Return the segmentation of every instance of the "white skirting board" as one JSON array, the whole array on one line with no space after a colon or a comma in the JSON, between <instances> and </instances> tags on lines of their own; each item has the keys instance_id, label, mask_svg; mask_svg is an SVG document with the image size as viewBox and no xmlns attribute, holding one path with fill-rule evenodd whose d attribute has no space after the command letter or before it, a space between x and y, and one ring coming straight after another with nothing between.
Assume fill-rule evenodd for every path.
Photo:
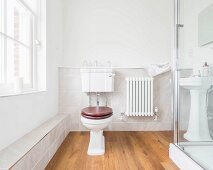
<instances>
[{"instance_id":1,"label":"white skirting board","mask_svg":"<svg viewBox=\"0 0 213 170\"><path fill-rule=\"evenodd\" d=\"M169 156L172 161L182 170L205 170L202 167L193 160L187 155L179 148L174 144L170 144L169 152Z\"/></svg>"}]
</instances>

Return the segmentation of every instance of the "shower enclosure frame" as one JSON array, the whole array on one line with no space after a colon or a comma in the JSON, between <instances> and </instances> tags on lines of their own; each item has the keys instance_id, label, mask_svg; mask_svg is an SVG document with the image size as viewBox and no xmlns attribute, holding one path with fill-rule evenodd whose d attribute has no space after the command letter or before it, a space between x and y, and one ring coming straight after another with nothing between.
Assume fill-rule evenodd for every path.
<instances>
[{"instance_id":1,"label":"shower enclosure frame","mask_svg":"<svg viewBox=\"0 0 213 170\"><path fill-rule=\"evenodd\" d=\"M186 170L190 169L197 170L204 170L200 165L184 152L183 148L179 145L179 132L180 112L179 107L180 109L179 101L180 97L179 96L179 71L181 71L178 66L179 56L180 53L179 42L180 29L181 29L185 26L181 24L180 19L180 1L182 0L174 0L174 42L173 46L172 67L172 88L173 86L172 93L173 93L172 98L172 102L173 122L173 130L174 134L173 143L170 144L169 153L170 159L172 159L175 164L181 169Z\"/></svg>"}]
</instances>

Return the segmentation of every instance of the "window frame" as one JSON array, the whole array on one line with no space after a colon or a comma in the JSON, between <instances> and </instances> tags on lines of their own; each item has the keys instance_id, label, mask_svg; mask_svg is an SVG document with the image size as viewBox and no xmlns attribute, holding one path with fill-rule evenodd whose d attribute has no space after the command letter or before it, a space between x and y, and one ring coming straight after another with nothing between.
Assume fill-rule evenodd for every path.
<instances>
[{"instance_id":1,"label":"window frame","mask_svg":"<svg viewBox=\"0 0 213 170\"><path fill-rule=\"evenodd\" d=\"M1 62L1 67L2 71L0 72L2 77L2 83L0 79L0 96L5 96L13 94L17 94L17 92L14 92L14 88L7 82L7 43L8 39L12 41L29 50L30 60L29 67L30 65L30 84L23 84L23 87L19 93L23 93L24 94L37 91L37 70L38 66L37 65L37 50L40 45L39 37L38 36L39 32L38 32L41 25L39 23L39 16L41 8L40 4L41 2L42 1L38 0L39 5L38 14L37 14L22 0L14 0L18 3L30 14L30 20L29 18L30 26L29 30L30 29L31 33L29 34L31 38L29 45L25 44L22 42L12 37L7 34L7 0L2 0L3 4L4 12L2 12L3 18L3 28L4 26L2 33L0 30L0 38L4 41L3 50L3 57L0 58ZM15 84L14 82L13 85Z\"/></svg>"}]
</instances>

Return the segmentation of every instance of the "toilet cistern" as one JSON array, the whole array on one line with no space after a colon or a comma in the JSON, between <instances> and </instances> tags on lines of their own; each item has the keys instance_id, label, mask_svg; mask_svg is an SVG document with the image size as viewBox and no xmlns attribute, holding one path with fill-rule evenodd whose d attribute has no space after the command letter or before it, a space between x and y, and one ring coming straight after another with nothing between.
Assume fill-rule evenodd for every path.
<instances>
[{"instance_id":1,"label":"toilet cistern","mask_svg":"<svg viewBox=\"0 0 213 170\"><path fill-rule=\"evenodd\" d=\"M180 86L186 89L190 90L191 101L189 122L187 131L184 135L184 138L188 140L189 141L212 141L212 139L210 135L208 124L208 120L206 106L206 97L208 89L210 88L213 83L213 76L200 77L196 76L194 77L184 78L180 78Z\"/></svg>"}]
</instances>

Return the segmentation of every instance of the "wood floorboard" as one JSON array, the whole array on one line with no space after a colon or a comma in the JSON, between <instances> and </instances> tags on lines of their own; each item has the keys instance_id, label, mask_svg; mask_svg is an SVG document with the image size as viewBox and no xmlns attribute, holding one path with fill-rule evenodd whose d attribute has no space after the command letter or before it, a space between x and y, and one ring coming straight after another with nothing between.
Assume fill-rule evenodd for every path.
<instances>
[{"instance_id":1,"label":"wood floorboard","mask_svg":"<svg viewBox=\"0 0 213 170\"><path fill-rule=\"evenodd\" d=\"M174 163L169 159L168 150L169 152L169 145L172 141L172 132L104 132L105 139L106 145L106 151L105 155L101 156L87 156L87 149L89 141L89 132L70 132L69 134L56 153L47 166L45 170L178 170Z\"/></svg>"}]
</instances>

